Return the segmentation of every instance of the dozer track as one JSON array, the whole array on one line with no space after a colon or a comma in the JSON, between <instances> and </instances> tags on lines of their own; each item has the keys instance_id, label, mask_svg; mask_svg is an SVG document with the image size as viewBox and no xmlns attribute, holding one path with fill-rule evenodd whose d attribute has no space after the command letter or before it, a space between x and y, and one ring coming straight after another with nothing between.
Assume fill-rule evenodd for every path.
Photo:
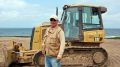
<instances>
[{"instance_id":1,"label":"dozer track","mask_svg":"<svg viewBox=\"0 0 120 67\"><path fill-rule=\"evenodd\" d=\"M106 51L102 48L80 48L82 49L78 48L68 48L64 50L66 51L65 52L61 61L62 65L62 67L106 67L107 59L108 59L108 55ZM37 60L37 64L41 67L44 67L44 63L43 56L39 56L39 63Z\"/></svg>"},{"instance_id":2,"label":"dozer track","mask_svg":"<svg viewBox=\"0 0 120 67\"><path fill-rule=\"evenodd\" d=\"M106 61L107 63L108 56L106 51L102 48L80 48L82 49L76 48L68 48L67 50L66 48L62 61L61 59L62 67L101 67L105 66Z\"/></svg>"}]
</instances>

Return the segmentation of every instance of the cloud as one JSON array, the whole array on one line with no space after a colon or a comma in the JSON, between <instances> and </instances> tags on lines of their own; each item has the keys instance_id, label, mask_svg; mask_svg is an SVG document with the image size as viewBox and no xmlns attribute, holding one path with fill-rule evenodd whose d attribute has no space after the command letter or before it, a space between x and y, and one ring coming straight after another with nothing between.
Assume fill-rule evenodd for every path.
<instances>
[{"instance_id":1,"label":"cloud","mask_svg":"<svg viewBox=\"0 0 120 67\"><path fill-rule=\"evenodd\" d=\"M8 28L9 26L10 27L9 23L11 23L11 27L12 27L12 23L13 23L13 27L20 27L25 26L25 25L31 27L29 26L34 26L43 22L49 21L49 17L53 14L55 14L55 7L58 6L59 8L59 18L60 18L62 11L62 6L65 4L85 4L100 5L107 7L108 9L107 14L106 12L103 16L104 21L107 23L106 25L108 25L108 21L109 22L113 23L116 22L120 22L120 18L119 20L120 14L120 10L116 8L120 7L120 0L73 0L69 1L67 0L59 1L55 0L51 1L53 3L49 3L49 0L45 0L42 2L38 0L30 0L32 2L29 2L29 0L4 0L0 0L0 19L1 17L0 22L1 24L0 25L3 27L7 27L7 26L3 26L7 24L8 24ZM57 2L57 4L53 4L55 3ZM23 23L24 25L22 25Z\"/></svg>"},{"instance_id":2,"label":"cloud","mask_svg":"<svg viewBox=\"0 0 120 67\"><path fill-rule=\"evenodd\" d=\"M120 16L120 13L114 13L116 14L111 14L105 15L107 14L103 15L104 22L105 20L107 24L108 23L115 23L113 24L118 23L119 23L120 26L120 18L119 20Z\"/></svg>"},{"instance_id":3,"label":"cloud","mask_svg":"<svg viewBox=\"0 0 120 67\"><path fill-rule=\"evenodd\" d=\"M0 0L0 8L5 9L18 9L23 8L29 5L22 0Z\"/></svg>"},{"instance_id":4,"label":"cloud","mask_svg":"<svg viewBox=\"0 0 120 67\"><path fill-rule=\"evenodd\" d=\"M0 19L1 17L0 22L2 19L2 21L14 18L18 16L19 15L17 11L1 11L0 14Z\"/></svg>"},{"instance_id":5,"label":"cloud","mask_svg":"<svg viewBox=\"0 0 120 67\"><path fill-rule=\"evenodd\" d=\"M30 3L23 1L25 0L0 0L0 17L1 19L0 20L4 21L3 20L5 21L10 20L19 20L20 18L24 19L28 19L29 17L29 19L35 17L33 16L37 16L38 12L35 8L38 8L38 5L36 4L28 4Z\"/></svg>"},{"instance_id":6,"label":"cloud","mask_svg":"<svg viewBox=\"0 0 120 67\"><path fill-rule=\"evenodd\" d=\"M120 18L120 13L117 13L113 14L105 14L103 15L103 19L104 27L107 28L120 28L119 24L120 26L120 21L119 16Z\"/></svg>"},{"instance_id":7,"label":"cloud","mask_svg":"<svg viewBox=\"0 0 120 67\"><path fill-rule=\"evenodd\" d=\"M29 3L28 1L24 0L0 0L0 27L21 27L25 26L28 27L32 27L45 21L43 20L46 20L47 21L49 16L54 12L56 12L52 9L47 9L42 6L38 3Z\"/></svg>"}]
</instances>

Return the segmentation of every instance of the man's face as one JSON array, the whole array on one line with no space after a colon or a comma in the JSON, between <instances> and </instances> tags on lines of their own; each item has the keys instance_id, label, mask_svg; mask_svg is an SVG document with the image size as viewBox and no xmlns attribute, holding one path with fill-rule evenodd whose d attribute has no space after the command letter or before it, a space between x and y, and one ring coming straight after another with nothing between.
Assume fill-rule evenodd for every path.
<instances>
[{"instance_id":1,"label":"man's face","mask_svg":"<svg viewBox=\"0 0 120 67\"><path fill-rule=\"evenodd\" d=\"M56 27L58 24L58 20L56 20L53 18L51 18L50 21L52 28Z\"/></svg>"}]
</instances>

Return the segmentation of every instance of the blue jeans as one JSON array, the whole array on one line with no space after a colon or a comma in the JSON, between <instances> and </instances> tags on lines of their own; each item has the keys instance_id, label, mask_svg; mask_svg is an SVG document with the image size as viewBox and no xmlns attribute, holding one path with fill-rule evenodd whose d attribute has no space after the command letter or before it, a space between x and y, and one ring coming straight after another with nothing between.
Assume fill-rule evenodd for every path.
<instances>
[{"instance_id":1,"label":"blue jeans","mask_svg":"<svg viewBox=\"0 0 120 67\"><path fill-rule=\"evenodd\" d=\"M45 56L45 67L61 67L60 61L56 61L58 60L54 57L49 56L51 57L47 56Z\"/></svg>"}]
</instances>

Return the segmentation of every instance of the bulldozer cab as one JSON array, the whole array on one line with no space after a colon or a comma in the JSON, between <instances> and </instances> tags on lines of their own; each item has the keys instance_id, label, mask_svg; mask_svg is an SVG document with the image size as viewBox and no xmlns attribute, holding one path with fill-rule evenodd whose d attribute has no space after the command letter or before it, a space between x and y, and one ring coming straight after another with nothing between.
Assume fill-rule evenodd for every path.
<instances>
[{"instance_id":1,"label":"bulldozer cab","mask_svg":"<svg viewBox=\"0 0 120 67\"><path fill-rule=\"evenodd\" d=\"M95 37L98 37L99 42L101 38L101 42L102 41L104 32L103 34L102 32L103 32L103 26L101 14L106 12L107 9L104 7L89 6L83 5L65 5L63 8L63 12L61 20L62 22L62 26L64 30L66 41L73 41L88 42L92 42L94 41L90 39L95 39ZM89 34L91 33L95 34L94 33L99 35L100 36ZM90 36L92 37L88 40L87 36L88 37ZM102 30L102 31L98 31L101 30ZM93 32L90 32L91 31ZM86 32L88 33L85 33Z\"/></svg>"}]
</instances>

